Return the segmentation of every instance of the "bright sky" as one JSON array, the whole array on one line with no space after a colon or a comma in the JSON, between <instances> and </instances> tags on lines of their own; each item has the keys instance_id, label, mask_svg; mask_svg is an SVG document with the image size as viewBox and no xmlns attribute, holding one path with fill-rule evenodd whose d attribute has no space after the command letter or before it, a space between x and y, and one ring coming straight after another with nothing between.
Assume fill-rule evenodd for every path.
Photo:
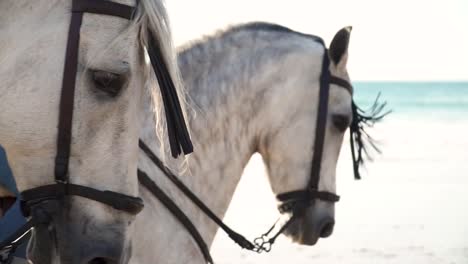
<instances>
[{"instance_id":1,"label":"bright sky","mask_svg":"<svg viewBox=\"0 0 468 264\"><path fill-rule=\"evenodd\" d=\"M353 26L348 69L353 80L468 80L468 0L394 0L390 1L370 0L287 0L166 0L170 15L176 44L179 45L213 31L239 22L266 21L281 24L295 30L321 36L328 44L336 31L347 25Z\"/></svg>"}]
</instances>

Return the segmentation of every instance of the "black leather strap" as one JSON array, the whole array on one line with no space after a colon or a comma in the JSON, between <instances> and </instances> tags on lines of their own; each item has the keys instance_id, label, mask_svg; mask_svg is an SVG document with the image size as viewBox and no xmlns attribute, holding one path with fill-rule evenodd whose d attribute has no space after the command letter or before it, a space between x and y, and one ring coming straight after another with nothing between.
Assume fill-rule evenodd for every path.
<instances>
[{"instance_id":1,"label":"black leather strap","mask_svg":"<svg viewBox=\"0 0 468 264\"><path fill-rule=\"evenodd\" d=\"M61 184L57 184L42 186L22 192L21 196L23 205L34 204L38 201L40 201L60 199L65 196L79 196L103 203L117 210L125 211L125 212L136 215L142 210L144 206L141 198L129 196L119 193L111 191L102 191L92 188L80 185L70 184Z\"/></svg>"},{"instance_id":2,"label":"black leather strap","mask_svg":"<svg viewBox=\"0 0 468 264\"><path fill-rule=\"evenodd\" d=\"M314 143L313 156L311 166L311 176L306 189L293 191L277 195L277 198L281 203L278 208L281 212L296 211L305 209L308 206L316 199L318 199L330 202L339 202L339 196L333 193L318 190L320 178L321 166L323 154L323 150L326 134L326 127L328 115L329 92L331 83L335 84L347 90L352 94L352 86L348 81L335 76L331 75L329 69L330 62L327 50L325 50L322 60L322 64L319 88L319 99Z\"/></svg>"},{"instance_id":3,"label":"black leather strap","mask_svg":"<svg viewBox=\"0 0 468 264\"><path fill-rule=\"evenodd\" d=\"M311 166L311 177L307 188L311 191L317 190L320 178L321 164L323 152L323 148L326 134L326 125L328 116L329 90L330 77L329 70L329 65L330 63L327 51L325 50L322 62L322 66L320 80L320 85L317 117L316 121L315 136L313 150L313 157Z\"/></svg>"},{"instance_id":4,"label":"black leather strap","mask_svg":"<svg viewBox=\"0 0 468 264\"><path fill-rule=\"evenodd\" d=\"M103 0L99 1L91 0L74 0L72 6L72 12L87 13L91 13L103 15L107 15L124 18L125 19L131 20L133 16L135 9L134 7L118 3Z\"/></svg>"},{"instance_id":5,"label":"black leather strap","mask_svg":"<svg viewBox=\"0 0 468 264\"><path fill-rule=\"evenodd\" d=\"M83 16L83 12L90 12L100 14L116 16L128 19L132 17L134 9L133 7L108 1L77 0L73 0L72 5L71 23L69 28L63 76L61 96L59 108L59 115L57 145L57 152L55 160L55 179L59 182L68 182L68 171L71 145L75 89L78 61L80 36L80 32Z\"/></svg>"},{"instance_id":6,"label":"black leather strap","mask_svg":"<svg viewBox=\"0 0 468 264\"><path fill-rule=\"evenodd\" d=\"M332 202L338 202L340 198L339 196L333 193L329 192L313 190L296 190L298 191L293 191L285 193L280 194L276 196L279 201L287 201L299 199L314 199L314 198Z\"/></svg>"},{"instance_id":7,"label":"black leather strap","mask_svg":"<svg viewBox=\"0 0 468 264\"><path fill-rule=\"evenodd\" d=\"M331 75L330 76L330 83L332 84L336 84L338 87L345 88L352 96L353 92L353 87L350 82L344 79Z\"/></svg>"},{"instance_id":8,"label":"black leather strap","mask_svg":"<svg viewBox=\"0 0 468 264\"><path fill-rule=\"evenodd\" d=\"M278 208L281 213L290 212L294 212L300 209L303 209L310 205L315 199L317 199L329 202L337 202L341 199L339 196L333 193L329 192L313 190L298 190L296 191L288 192L277 195L277 199L281 202Z\"/></svg>"},{"instance_id":9,"label":"black leather strap","mask_svg":"<svg viewBox=\"0 0 468 264\"><path fill-rule=\"evenodd\" d=\"M191 200L200 210L217 224L222 230L226 232L231 239L244 249L253 250L255 249L255 245L250 242L243 236L233 230L228 226L202 201L172 172L169 168L164 165L162 161L158 158L144 142L140 140L139 143L139 147L150 159L163 173L169 180L173 182L175 186Z\"/></svg>"},{"instance_id":10,"label":"black leather strap","mask_svg":"<svg viewBox=\"0 0 468 264\"><path fill-rule=\"evenodd\" d=\"M73 195L85 197L111 206L116 209L125 211L134 214L140 212L143 207L143 203L141 199L125 195L110 191L101 191L88 187L68 183L69 179L68 171L71 145L74 103L80 36L80 29L83 17L83 12L90 12L121 17L129 19L134 9L133 7L107 1L73 0L72 7L71 21L68 36L63 77L61 97L60 101L57 143L57 153L55 161L55 177L57 184L40 187L22 192L22 198L25 202L40 199L59 199L67 195Z\"/></svg>"},{"instance_id":11,"label":"black leather strap","mask_svg":"<svg viewBox=\"0 0 468 264\"><path fill-rule=\"evenodd\" d=\"M65 57L65 63L63 76L62 89L59 110L59 117L57 143L57 152L55 160L55 177L56 181L64 182L68 182L68 170L71 144L74 102L75 85L76 79L78 60L80 29L82 21L83 13L72 13L70 28L69 29L67 45Z\"/></svg>"},{"instance_id":12,"label":"black leather strap","mask_svg":"<svg viewBox=\"0 0 468 264\"><path fill-rule=\"evenodd\" d=\"M158 187L154 181L150 179L148 175L144 172L138 169L138 178L140 183L157 198L161 201L161 202L174 216L184 227L191 235L197 244L201 251L207 263L214 263L210 254L209 249L196 227L180 208L175 204L167 194Z\"/></svg>"}]
</instances>

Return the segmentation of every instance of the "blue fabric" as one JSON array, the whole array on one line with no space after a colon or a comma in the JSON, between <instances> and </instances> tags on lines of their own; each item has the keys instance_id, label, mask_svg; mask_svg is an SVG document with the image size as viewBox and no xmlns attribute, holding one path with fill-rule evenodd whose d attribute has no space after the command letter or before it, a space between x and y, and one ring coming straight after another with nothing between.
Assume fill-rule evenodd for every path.
<instances>
[{"instance_id":1,"label":"blue fabric","mask_svg":"<svg viewBox=\"0 0 468 264\"><path fill-rule=\"evenodd\" d=\"M4 149L0 146L0 186L1 186L11 191L16 194L17 194L17 190L15 181L13 177L7 161L6 156Z\"/></svg>"},{"instance_id":2,"label":"blue fabric","mask_svg":"<svg viewBox=\"0 0 468 264\"><path fill-rule=\"evenodd\" d=\"M18 200L12 207L12 208L7 211L6 215L0 218L0 240L5 239L8 235L12 234L15 230L22 226L26 221L22 215L20 209ZM6 188L16 194L18 193L15 182L8 164L4 150L0 146L0 185ZM20 246L16 251L14 255L18 257L22 257L25 258L26 246L27 243L24 243L24 245Z\"/></svg>"},{"instance_id":3,"label":"blue fabric","mask_svg":"<svg viewBox=\"0 0 468 264\"><path fill-rule=\"evenodd\" d=\"M0 218L0 240L2 240L9 236L26 222L25 218L22 216L19 205L18 200L12 207L12 208L7 211L6 215L2 218ZM27 242L26 242L15 250L14 256L18 257L25 258L26 254L26 250Z\"/></svg>"}]
</instances>

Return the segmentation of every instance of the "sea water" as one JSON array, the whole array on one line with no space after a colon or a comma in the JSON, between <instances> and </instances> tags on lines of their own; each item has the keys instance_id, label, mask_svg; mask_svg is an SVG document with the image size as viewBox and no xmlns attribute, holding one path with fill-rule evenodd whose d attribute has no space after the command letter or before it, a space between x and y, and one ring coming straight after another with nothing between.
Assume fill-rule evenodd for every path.
<instances>
[{"instance_id":1,"label":"sea water","mask_svg":"<svg viewBox=\"0 0 468 264\"><path fill-rule=\"evenodd\" d=\"M376 97L380 92L380 100L385 101L392 113L369 131L380 143L382 155L374 155L374 161L368 164L363 172L363 180L353 181L352 166L347 135L340 156L337 169L338 192L342 200L336 204L336 226L332 236L318 241L313 247L295 245L281 236L271 253L259 255L238 249L222 232L218 233L212 250L216 263L275 263L315 264L326 263L369 264L382 263L415 264L468 263L468 83L458 82L439 83L415 82L359 82L355 84L355 100L363 110L372 105ZM247 167L225 219L234 228L252 238L264 232L277 217L276 203L265 176L265 172L260 156L255 156Z\"/></svg>"}]
</instances>

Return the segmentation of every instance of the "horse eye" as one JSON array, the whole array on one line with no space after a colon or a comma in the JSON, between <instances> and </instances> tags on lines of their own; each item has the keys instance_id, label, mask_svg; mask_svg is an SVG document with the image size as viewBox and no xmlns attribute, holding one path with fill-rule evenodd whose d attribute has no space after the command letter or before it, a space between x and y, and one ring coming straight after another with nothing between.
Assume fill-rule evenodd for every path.
<instances>
[{"instance_id":1,"label":"horse eye","mask_svg":"<svg viewBox=\"0 0 468 264\"><path fill-rule=\"evenodd\" d=\"M335 114L333 115L332 116L332 121L334 125L339 131L344 132L345 132L348 127L350 126L350 122L351 122L349 115Z\"/></svg>"},{"instance_id":2,"label":"horse eye","mask_svg":"<svg viewBox=\"0 0 468 264\"><path fill-rule=\"evenodd\" d=\"M104 92L111 97L116 97L122 89L126 81L124 75L112 73L110 72L97 70L93 70L92 72L91 70L92 77L97 89L103 92Z\"/></svg>"}]
</instances>

